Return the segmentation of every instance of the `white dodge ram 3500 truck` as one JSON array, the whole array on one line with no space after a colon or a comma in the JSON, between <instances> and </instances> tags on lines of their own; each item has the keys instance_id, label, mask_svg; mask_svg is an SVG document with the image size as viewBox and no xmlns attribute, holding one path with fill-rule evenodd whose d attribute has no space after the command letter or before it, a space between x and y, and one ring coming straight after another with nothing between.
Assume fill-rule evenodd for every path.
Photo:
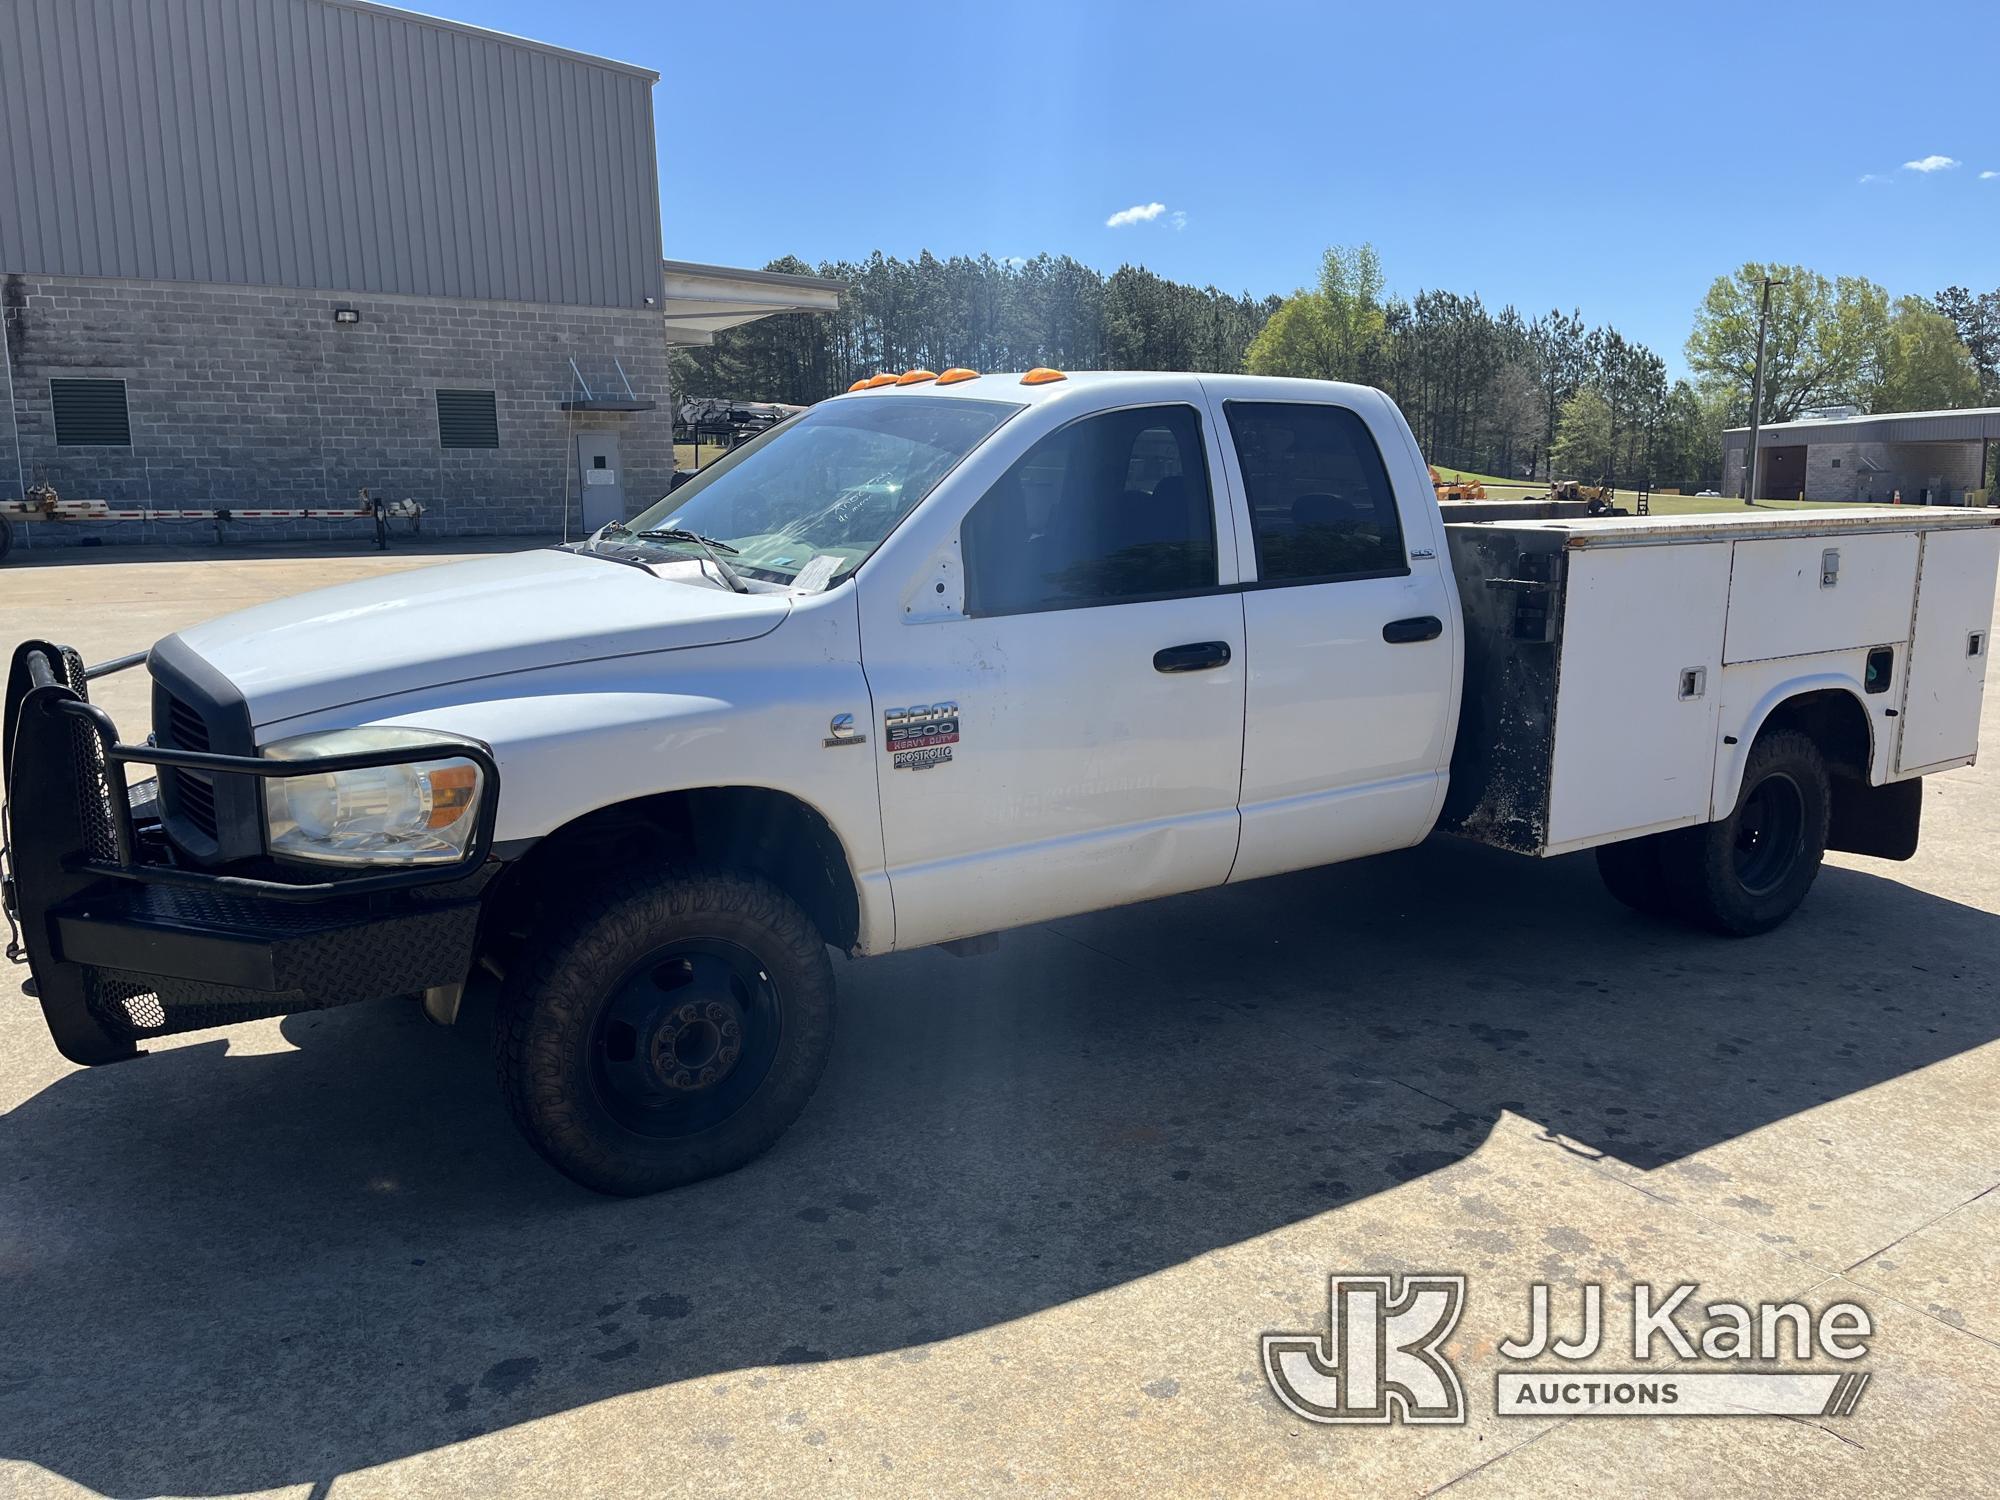
<instances>
[{"instance_id":1,"label":"white dodge ram 3500 truck","mask_svg":"<svg viewBox=\"0 0 2000 1500\"><path fill-rule=\"evenodd\" d=\"M934 943L969 951L1011 926L1408 847L1440 828L1535 856L1595 847L1608 885L1627 904L1737 935L1769 929L1799 904L1828 848L1907 858L1916 846L1922 775L1974 759L2000 536L1991 513L1906 509L1446 525L1408 425L1379 391L1312 381L1161 374L997 375L955 370L868 381L744 445L632 521L576 544L380 577L242 611L97 668L46 641L16 651L4 705L11 908L55 1044L79 1063L129 1058L146 1037L370 998L413 994L448 1021L475 967L498 975L496 1058L505 1099L532 1143L563 1172L606 1192L646 1192L736 1167L770 1144L804 1108L832 1044L831 945L857 956ZM88 678L145 661L153 682L152 736L129 744L87 694Z\"/></svg>"}]
</instances>

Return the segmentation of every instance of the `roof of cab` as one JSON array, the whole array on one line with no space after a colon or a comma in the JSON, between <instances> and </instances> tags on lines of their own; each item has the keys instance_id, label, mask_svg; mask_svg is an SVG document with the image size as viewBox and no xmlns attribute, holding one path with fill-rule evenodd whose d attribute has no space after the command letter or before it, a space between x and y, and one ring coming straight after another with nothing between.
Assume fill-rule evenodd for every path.
<instances>
[{"instance_id":1,"label":"roof of cab","mask_svg":"<svg viewBox=\"0 0 2000 1500\"><path fill-rule=\"evenodd\" d=\"M1100 392L1122 386L1156 388L1161 381L1197 381L1220 394L1247 399L1260 395L1278 397L1282 388L1313 387L1313 393L1328 399L1352 399L1357 393L1373 389L1347 383L1278 377L1158 371L1063 371L1062 378L1024 385L1022 372L986 372L942 386L931 380L905 385L889 384L845 392L830 399L869 398L900 399L913 394L1030 404L1059 399L1067 392ZM1292 399L1300 399L1296 388Z\"/></svg>"}]
</instances>

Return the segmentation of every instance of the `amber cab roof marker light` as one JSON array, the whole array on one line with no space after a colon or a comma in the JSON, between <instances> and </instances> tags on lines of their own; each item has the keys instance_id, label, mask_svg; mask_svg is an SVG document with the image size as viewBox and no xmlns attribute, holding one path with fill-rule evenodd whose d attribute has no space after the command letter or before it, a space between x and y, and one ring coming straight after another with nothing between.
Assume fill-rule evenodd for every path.
<instances>
[{"instance_id":1,"label":"amber cab roof marker light","mask_svg":"<svg viewBox=\"0 0 2000 1500\"><path fill-rule=\"evenodd\" d=\"M1063 372L1047 367L1037 367L1024 374L1020 383L1024 385L1037 385L1061 381L1067 378Z\"/></svg>"},{"instance_id":2,"label":"amber cab roof marker light","mask_svg":"<svg viewBox=\"0 0 2000 1500\"><path fill-rule=\"evenodd\" d=\"M884 372L876 375L867 380L866 388L878 388L896 383L899 377L896 373Z\"/></svg>"},{"instance_id":3,"label":"amber cab roof marker light","mask_svg":"<svg viewBox=\"0 0 2000 1500\"><path fill-rule=\"evenodd\" d=\"M848 388L848 392L850 393L867 389L870 383L868 378L863 377L852 383Z\"/></svg>"},{"instance_id":4,"label":"amber cab roof marker light","mask_svg":"<svg viewBox=\"0 0 2000 1500\"><path fill-rule=\"evenodd\" d=\"M938 378L935 372L926 369L919 368L908 371L897 378L896 385L910 385L934 380Z\"/></svg>"},{"instance_id":5,"label":"amber cab roof marker light","mask_svg":"<svg viewBox=\"0 0 2000 1500\"><path fill-rule=\"evenodd\" d=\"M980 372L962 367L952 367L941 373L937 378L937 384L944 385L960 383L966 380L978 378Z\"/></svg>"}]
</instances>

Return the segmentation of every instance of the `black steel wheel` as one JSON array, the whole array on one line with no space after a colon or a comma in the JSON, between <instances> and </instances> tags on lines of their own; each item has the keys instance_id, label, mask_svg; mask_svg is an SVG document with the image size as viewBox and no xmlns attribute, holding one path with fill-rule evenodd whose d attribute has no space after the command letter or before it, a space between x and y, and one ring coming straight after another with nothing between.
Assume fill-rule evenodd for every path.
<instances>
[{"instance_id":1,"label":"black steel wheel","mask_svg":"<svg viewBox=\"0 0 2000 1500\"><path fill-rule=\"evenodd\" d=\"M776 1059L784 1028L777 985L755 954L733 942L697 938L668 943L640 958L612 989L592 1028L590 1081L601 1105L624 1127L640 1135L672 1139L724 1122L753 1097Z\"/></svg>"},{"instance_id":2,"label":"black steel wheel","mask_svg":"<svg viewBox=\"0 0 2000 1500\"><path fill-rule=\"evenodd\" d=\"M1805 794L1792 774L1781 770L1771 772L1750 788L1736 814L1732 852L1736 878L1745 893L1753 897L1765 895L1782 885L1803 853L1805 836Z\"/></svg>"},{"instance_id":3,"label":"black steel wheel","mask_svg":"<svg viewBox=\"0 0 2000 1500\"><path fill-rule=\"evenodd\" d=\"M503 1093L528 1141L559 1170L597 1191L626 1195L650 1193L733 1170L769 1148L806 1107L825 1065L833 1035L833 980L822 936L798 905L765 878L739 873L654 871L579 888L544 918L530 945L531 959L509 978L496 1010L496 1061Z\"/></svg>"},{"instance_id":4,"label":"black steel wheel","mask_svg":"<svg viewBox=\"0 0 2000 1500\"><path fill-rule=\"evenodd\" d=\"M1816 878L1824 857L1831 799L1828 776L1820 750L1811 738L1795 731L1777 730L1760 735L1749 754L1735 807L1726 819L1663 836L1661 866L1674 909L1692 922L1729 936L1747 936L1767 931L1785 921L1800 904Z\"/></svg>"}]
</instances>

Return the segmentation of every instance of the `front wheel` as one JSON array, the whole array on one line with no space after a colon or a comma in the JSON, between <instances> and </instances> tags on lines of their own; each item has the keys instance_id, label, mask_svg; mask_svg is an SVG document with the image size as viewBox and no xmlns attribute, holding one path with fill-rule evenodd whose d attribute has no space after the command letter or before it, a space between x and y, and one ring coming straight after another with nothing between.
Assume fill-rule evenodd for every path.
<instances>
[{"instance_id":1,"label":"front wheel","mask_svg":"<svg viewBox=\"0 0 2000 1500\"><path fill-rule=\"evenodd\" d=\"M628 1196L649 1193L730 1171L762 1153L793 1123L812 1095L830 1052L833 1029L833 980L822 937L798 905L768 881L748 874L672 872L614 881L578 894L546 921L533 944L534 956L505 988L496 1013L496 1059L501 1086L516 1123L539 1152L565 1174L598 1191Z\"/></svg>"},{"instance_id":2,"label":"front wheel","mask_svg":"<svg viewBox=\"0 0 2000 1500\"><path fill-rule=\"evenodd\" d=\"M1803 900L1817 876L1825 851L1831 795L1824 759L1811 738L1790 730L1760 736L1749 755L1735 808L1727 819L1664 836L1662 864L1675 909L1694 923L1727 935L1746 936L1768 931L1787 919Z\"/></svg>"}]
</instances>

